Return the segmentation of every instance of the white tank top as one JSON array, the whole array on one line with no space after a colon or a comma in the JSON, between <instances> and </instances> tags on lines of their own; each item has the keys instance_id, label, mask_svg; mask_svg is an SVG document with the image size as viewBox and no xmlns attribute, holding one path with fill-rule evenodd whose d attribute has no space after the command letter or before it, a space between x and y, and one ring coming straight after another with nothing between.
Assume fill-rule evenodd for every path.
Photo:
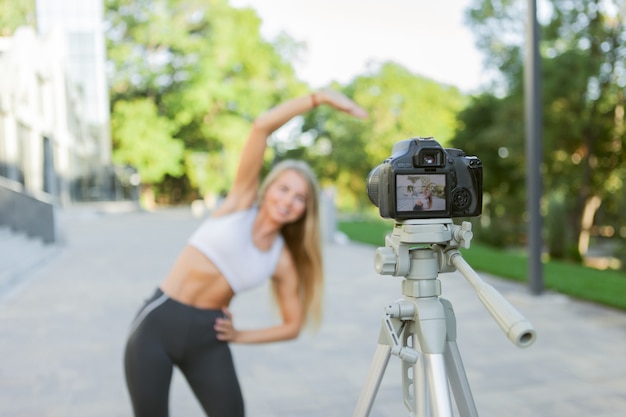
<instances>
[{"instance_id":1,"label":"white tank top","mask_svg":"<svg viewBox=\"0 0 626 417\"><path fill-rule=\"evenodd\" d=\"M258 207L253 207L249 209L235 212L223 216L208 218L191 236L188 243L199 250L213 262L228 282L235 293L259 286L274 274L284 243L283 237L279 234L268 251L263 251L254 245L252 235L252 227L258 213Z\"/></svg>"}]
</instances>

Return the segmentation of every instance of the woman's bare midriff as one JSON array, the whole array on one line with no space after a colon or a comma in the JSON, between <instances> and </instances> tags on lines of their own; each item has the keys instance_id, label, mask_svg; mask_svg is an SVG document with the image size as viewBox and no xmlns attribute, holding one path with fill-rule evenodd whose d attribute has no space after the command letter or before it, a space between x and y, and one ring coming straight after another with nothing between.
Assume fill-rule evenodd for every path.
<instances>
[{"instance_id":1,"label":"woman's bare midriff","mask_svg":"<svg viewBox=\"0 0 626 417\"><path fill-rule=\"evenodd\" d=\"M161 285L161 290L171 298L182 303L198 308L211 309L220 309L229 305L234 294L230 286L224 277L211 260L193 246L187 245L182 251L169 274Z\"/></svg>"}]
</instances>

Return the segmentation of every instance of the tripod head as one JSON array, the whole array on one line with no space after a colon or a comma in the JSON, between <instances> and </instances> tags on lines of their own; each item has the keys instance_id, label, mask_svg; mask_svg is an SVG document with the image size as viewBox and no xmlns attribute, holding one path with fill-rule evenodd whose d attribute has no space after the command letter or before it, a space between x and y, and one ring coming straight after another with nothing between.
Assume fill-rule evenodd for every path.
<instances>
[{"instance_id":1,"label":"tripod head","mask_svg":"<svg viewBox=\"0 0 626 417\"><path fill-rule=\"evenodd\" d=\"M472 237L471 223L463 222L461 226L455 225L451 219L413 219L395 222L393 232L385 237L385 247L379 247L375 254L375 268L378 273L384 275L403 276L410 281L422 281L415 285L403 285L404 295L413 296L423 288L433 288L431 296L440 296L440 285L423 285L424 280L437 280L438 273L459 271L473 287L482 303L509 339L519 347L528 347L536 340L536 334L531 324L498 292L490 285L484 282L480 277L462 257L458 247L469 248ZM417 252L431 251L426 255Z\"/></svg>"}]
</instances>

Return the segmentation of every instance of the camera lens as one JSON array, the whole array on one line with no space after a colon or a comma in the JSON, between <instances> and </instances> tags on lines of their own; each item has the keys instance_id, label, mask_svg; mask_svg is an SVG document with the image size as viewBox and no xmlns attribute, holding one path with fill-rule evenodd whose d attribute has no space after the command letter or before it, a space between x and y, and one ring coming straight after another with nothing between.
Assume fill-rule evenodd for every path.
<instances>
[{"instance_id":1,"label":"camera lens","mask_svg":"<svg viewBox=\"0 0 626 417\"><path fill-rule=\"evenodd\" d=\"M367 187L368 196L371 202L377 207L379 206L379 196L380 174L380 166L378 166L372 170L368 176L366 181Z\"/></svg>"}]
</instances>

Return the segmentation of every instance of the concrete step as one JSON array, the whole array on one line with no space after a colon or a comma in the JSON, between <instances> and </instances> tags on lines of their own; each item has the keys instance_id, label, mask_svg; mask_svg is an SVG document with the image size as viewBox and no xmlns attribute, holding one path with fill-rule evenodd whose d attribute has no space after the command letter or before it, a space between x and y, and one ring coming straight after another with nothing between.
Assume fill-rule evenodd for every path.
<instances>
[{"instance_id":1,"label":"concrete step","mask_svg":"<svg viewBox=\"0 0 626 417\"><path fill-rule=\"evenodd\" d=\"M52 258L58 252L59 246L52 244L44 244L41 239L31 238L21 233L13 232L9 227L0 227L0 298L13 290L24 281L28 274Z\"/></svg>"}]
</instances>

